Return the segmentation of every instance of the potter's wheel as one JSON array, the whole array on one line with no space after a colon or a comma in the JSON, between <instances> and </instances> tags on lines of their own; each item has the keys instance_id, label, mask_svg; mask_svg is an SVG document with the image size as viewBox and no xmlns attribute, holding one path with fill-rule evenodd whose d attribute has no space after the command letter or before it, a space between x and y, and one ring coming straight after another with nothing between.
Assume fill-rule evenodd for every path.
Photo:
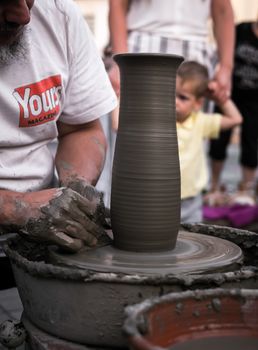
<instances>
[{"instance_id":1,"label":"potter's wheel","mask_svg":"<svg viewBox=\"0 0 258 350\"><path fill-rule=\"evenodd\" d=\"M174 249L163 252L153 252L143 253L120 250L110 245L95 249L80 252L76 254L70 254L61 252L55 248L50 248L50 259L53 263L82 269L86 269L101 272L111 272L131 274L137 273L155 275L191 273L195 274L234 269L242 260L242 253L240 248L235 244L229 241L219 238L211 236L183 231L179 231L176 247Z\"/></svg>"}]
</instances>

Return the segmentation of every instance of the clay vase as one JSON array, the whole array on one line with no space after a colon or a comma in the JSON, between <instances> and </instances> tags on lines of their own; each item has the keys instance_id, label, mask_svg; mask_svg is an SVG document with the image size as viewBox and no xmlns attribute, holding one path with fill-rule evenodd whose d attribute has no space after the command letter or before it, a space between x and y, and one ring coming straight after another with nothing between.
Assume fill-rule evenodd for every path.
<instances>
[{"instance_id":1,"label":"clay vase","mask_svg":"<svg viewBox=\"0 0 258 350\"><path fill-rule=\"evenodd\" d=\"M137 252L166 251L174 248L176 243L180 220L180 175L176 127L175 104L175 93L176 71L183 59L179 56L164 54L141 54L117 54L114 58L120 69L121 86L120 99L119 124L115 148L112 176L111 201L111 221L115 247L124 250Z\"/></svg>"}]
</instances>

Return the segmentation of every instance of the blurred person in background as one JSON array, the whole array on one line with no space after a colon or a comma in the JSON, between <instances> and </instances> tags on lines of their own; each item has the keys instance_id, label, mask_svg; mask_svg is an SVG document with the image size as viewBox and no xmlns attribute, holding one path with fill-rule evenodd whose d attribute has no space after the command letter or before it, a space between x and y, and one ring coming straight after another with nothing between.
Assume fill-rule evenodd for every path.
<instances>
[{"instance_id":1,"label":"blurred person in background","mask_svg":"<svg viewBox=\"0 0 258 350\"><path fill-rule=\"evenodd\" d=\"M253 205L256 203L256 187L255 178L257 166L258 125L258 29L258 19L253 22L245 22L241 23L236 26L236 40L234 56L234 61L232 98L243 115L243 123L241 127L240 142L240 157L239 161L242 169L242 181L239 183L237 191L233 195L231 202ZM220 138L211 142L209 154L211 158L211 187L209 193L205 196L207 204L214 205L218 205L223 204L224 192L223 187L220 183L220 178L226 156L227 147L231 138L231 130L221 134Z\"/></svg>"},{"instance_id":2,"label":"blurred person in background","mask_svg":"<svg viewBox=\"0 0 258 350\"><path fill-rule=\"evenodd\" d=\"M210 84L210 91L216 87L215 94L217 98L225 100L229 97L231 88L231 75L233 63L234 35L234 17L230 0L140 0L109 0L109 26L112 50L113 54L119 53L132 52L167 53L181 55L187 60L194 60L205 65L208 69L210 77L218 83L216 84ZM115 91L119 95L120 82L119 81L119 71L115 62L109 72L109 76ZM217 58L216 58L214 46L211 42L210 38L209 21L210 17L212 21L214 37L217 45Z\"/></svg>"}]
</instances>

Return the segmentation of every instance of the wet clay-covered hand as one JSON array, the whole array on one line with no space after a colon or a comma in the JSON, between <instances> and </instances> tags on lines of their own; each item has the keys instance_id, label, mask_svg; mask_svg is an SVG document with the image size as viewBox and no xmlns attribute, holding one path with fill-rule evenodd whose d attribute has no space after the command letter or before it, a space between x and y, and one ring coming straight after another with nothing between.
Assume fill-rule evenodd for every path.
<instances>
[{"instance_id":1,"label":"wet clay-covered hand","mask_svg":"<svg viewBox=\"0 0 258 350\"><path fill-rule=\"evenodd\" d=\"M53 243L67 250L73 251L77 251L85 245L91 247L98 245L104 245L109 243L109 238L106 234L99 220L98 208L100 203L96 196L92 196L88 198L81 195L70 188L64 187L65 188L56 189L56 193L50 201L44 205L40 207L40 215L32 216L26 223L22 229L21 233L35 240Z\"/></svg>"},{"instance_id":2,"label":"wet clay-covered hand","mask_svg":"<svg viewBox=\"0 0 258 350\"><path fill-rule=\"evenodd\" d=\"M103 196L102 192L97 191L95 187L82 180L77 179L72 181L67 184L67 187L72 189L84 197L91 202L95 209L95 212L93 218L92 218L95 223L106 228L110 228L107 223L106 218L106 209L104 205Z\"/></svg>"}]
</instances>

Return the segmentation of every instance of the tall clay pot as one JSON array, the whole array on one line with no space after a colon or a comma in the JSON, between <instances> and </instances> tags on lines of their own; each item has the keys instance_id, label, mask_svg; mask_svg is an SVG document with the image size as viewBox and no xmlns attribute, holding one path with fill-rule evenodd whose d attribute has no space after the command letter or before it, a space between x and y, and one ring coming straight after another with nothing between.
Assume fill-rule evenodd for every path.
<instances>
[{"instance_id":1,"label":"tall clay pot","mask_svg":"<svg viewBox=\"0 0 258 350\"><path fill-rule=\"evenodd\" d=\"M121 83L121 90L119 122L113 165L111 199L111 221L115 247L123 250L139 252L166 251L175 248L180 220L180 175L175 110L175 91L176 71L183 59L179 56L163 54L118 54L114 58L120 69Z\"/></svg>"}]
</instances>

